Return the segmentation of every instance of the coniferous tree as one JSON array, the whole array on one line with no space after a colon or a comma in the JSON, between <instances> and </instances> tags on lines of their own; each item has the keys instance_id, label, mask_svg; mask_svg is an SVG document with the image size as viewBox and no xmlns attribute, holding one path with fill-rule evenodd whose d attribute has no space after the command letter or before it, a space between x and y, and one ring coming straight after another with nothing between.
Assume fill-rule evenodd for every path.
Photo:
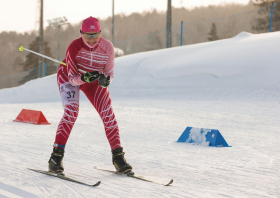
<instances>
[{"instance_id":1,"label":"coniferous tree","mask_svg":"<svg viewBox=\"0 0 280 198\"><path fill-rule=\"evenodd\" d=\"M255 0L255 4L260 7L259 11L258 12L258 16L255 20L254 18L252 29L256 31L258 33L268 32L269 30L271 14L271 6L273 2L273 12L272 23L272 27L271 31L279 31L280 29L280 0Z\"/></svg>"},{"instance_id":2,"label":"coniferous tree","mask_svg":"<svg viewBox=\"0 0 280 198\"><path fill-rule=\"evenodd\" d=\"M22 64L23 68L23 72L24 71L28 72L27 75L22 78L19 82L21 84L22 84L30 80L35 79L42 76L42 74L44 66L37 65L39 64L39 56L35 54L31 53L28 53L26 57L26 61ZM39 37L36 37L34 41L30 44L28 49L33 50L31 51L38 52L39 50ZM50 47L48 46L48 42L44 41L44 55L51 57L52 57L51 50L50 52ZM50 62L48 62L48 67L54 67L54 64Z\"/></svg>"},{"instance_id":3,"label":"coniferous tree","mask_svg":"<svg viewBox=\"0 0 280 198\"><path fill-rule=\"evenodd\" d=\"M13 70L16 70L18 67L20 65L24 62L22 57L18 56L14 59L14 61L12 67Z\"/></svg>"},{"instance_id":4,"label":"coniferous tree","mask_svg":"<svg viewBox=\"0 0 280 198\"><path fill-rule=\"evenodd\" d=\"M212 23L211 28L209 33L208 33L210 37L208 37L208 41L214 41L219 39L218 35L217 34L217 29L215 23Z\"/></svg>"},{"instance_id":5,"label":"coniferous tree","mask_svg":"<svg viewBox=\"0 0 280 198\"><path fill-rule=\"evenodd\" d=\"M0 56L2 60L0 64L0 76L9 75L18 73L22 72L22 65L20 64L24 62L24 58L26 54L25 52L21 52L20 53L19 48L22 44L26 48L30 42L34 39L35 35L33 32L27 33L18 33L13 31L9 32L0 32L0 46L1 44L0 52Z\"/></svg>"},{"instance_id":6,"label":"coniferous tree","mask_svg":"<svg viewBox=\"0 0 280 198\"><path fill-rule=\"evenodd\" d=\"M174 37L174 42L173 43L178 45L176 46L179 46L181 42L181 33L177 33ZM187 43L185 38L183 35L182 40L182 45L186 45Z\"/></svg>"},{"instance_id":7,"label":"coniferous tree","mask_svg":"<svg viewBox=\"0 0 280 198\"><path fill-rule=\"evenodd\" d=\"M184 8L172 8L172 24L176 26L183 20L186 25L184 25L184 44L192 44L207 41L208 34L212 22L197 22L203 20L225 17L246 13L240 17L236 17L236 23L233 34L233 30L227 31L233 26L228 22L223 23L224 20L215 21L216 25L219 29L219 38L228 38L233 36L242 31L246 31L254 33L257 31L252 30L252 23L255 12L249 12L257 9L257 6L252 2L257 0L251 0L247 5L237 4L229 4L205 7L205 6L195 8L191 10ZM166 12L153 10L140 13L133 13L129 15L119 14L115 16L115 46L123 50L126 55L140 51L144 51L146 47L143 40L135 38L143 37L152 32L163 31L166 27ZM0 76L7 75L22 75L23 67L21 63L25 61L27 52L20 52L18 49L21 45L27 48L37 35L37 31L31 31L23 33L18 33L13 31L5 32L0 32L0 56L1 60L0 65ZM62 26L60 30L60 59L64 58L68 47L71 42L81 36L79 32L82 21L82 17L79 23ZM49 42L49 46L54 57L57 58L57 28L53 27L44 28L44 39ZM111 25L112 17L104 19L99 19L102 29L102 36L110 40L111 38ZM173 41L176 41L173 46L179 45L179 39L175 38L177 34L180 34L180 28L174 27L173 32ZM163 49L165 46L165 40L164 31L158 34L161 40ZM274 18L272 31L276 26L280 29L280 25L274 26ZM195 24L200 24L200 27L197 29ZM0 79L1 86L5 80ZM280 12L274 7L275 12ZM22 77L16 76L19 80ZM225 31L229 32L226 35ZM196 23L188 23L189 22L194 22ZM134 42L136 40L139 42Z\"/></svg>"},{"instance_id":8,"label":"coniferous tree","mask_svg":"<svg viewBox=\"0 0 280 198\"><path fill-rule=\"evenodd\" d=\"M149 51L158 49L162 49L163 47L162 41L161 40L158 34L159 33L153 33L149 35L146 39L145 47L145 51Z\"/></svg>"}]
</instances>

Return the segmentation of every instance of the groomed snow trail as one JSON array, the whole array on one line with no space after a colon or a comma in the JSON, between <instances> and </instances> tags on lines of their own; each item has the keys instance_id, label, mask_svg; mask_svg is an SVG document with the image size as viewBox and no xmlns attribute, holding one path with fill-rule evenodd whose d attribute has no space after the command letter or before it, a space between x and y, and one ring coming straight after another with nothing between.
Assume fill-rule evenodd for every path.
<instances>
[{"instance_id":1,"label":"groomed snow trail","mask_svg":"<svg viewBox=\"0 0 280 198\"><path fill-rule=\"evenodd\" d=\"M172 186L167 187L136 180L96 170L92 167L97 166L108 168L112 168L110 150L100 118L88 102L82 102L80 114L67 144L64 161L65 173L88 182L101 180L102 184L96 188L91 188L77 184L29 171L26 167L46 170L54 139L56 128L63 111L60 103L6 104L1 104L0 109L6 113L0 116L2 147L0 169L0 182L13 188L10 193L23 192L39 197L60 197L62 192L64 197L224 197L278 197L280 184L279 180L280 174L279 170L280 162L278 134L280 127L278 120L279 103L214 101L175 101L153 100L114 100L113 105L120 128L122 142L128 162L132 164L135 172L141 175L149 176L154 179L174 179ZM205 147L175 142L187 126L212 128L219 129L226 140L232 147L226 148ZM51 125L41 126L12 122L22 108L42 110ZM21 197L28 197L21 193Z\"/></svg>"},{"instance_id":2,"label":"groomed snow trail","mask_svg":"<svg viewBox=\"0 0 280 198\"><path fill-rule=\"evenodd\" d=\"M232 38L193 45L164 49L124 56L116 59L115 78L109 89L112 97L113 106L119 126L121 139L127 161L133 166L133 170L139 175L148 176L154 179L174 179L174 183L167 187L95 170L94 166L111 169L112 165L110 148L106 137L101 119L82 93L79 115L66 146L64 161L65 174L88 183L102 181L101 185L95 188L91 188L27 170L27 167L46 170L55 137L56 130L63 113L55 75L30 81L19 87L0 90L0 197L111 197L148 197L227 198L280 198L280 155L279 151L280 133L280 85L279 74L280 32L253 35L249 33L243 32ZM218 129L231 147L224 148L206 147L176 142L187 126L201 128ZM22 109L41 110L51 124L42 126L13 122Z\"/></svg>"}]
</instances>

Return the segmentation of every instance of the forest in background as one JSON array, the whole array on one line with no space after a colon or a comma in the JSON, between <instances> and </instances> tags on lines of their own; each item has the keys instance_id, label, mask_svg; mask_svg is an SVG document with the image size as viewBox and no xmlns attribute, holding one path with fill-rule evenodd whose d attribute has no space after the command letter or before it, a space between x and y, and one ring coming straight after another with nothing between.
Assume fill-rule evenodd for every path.
<instances>
[{"instance_id":1,"label":"forest in background","mask_svg":"<svg viewBox=\"0 0 280 198\"><path fill-rule=\"evenodd\" d=\"M136 38L159 31L166 29L166 12L159 12L155 10L140 13L133 13L129 15L119 14L115 16L115 42ZM35 40L38 35L38 30L26 33L8 32L0 32L0 39L1 46L0 51L0 76L18 73L21 72L26 71L26 65L24 64L26 61L27 52L19 52L18 48L22 45L27 48ZM248 5L232 4L225 4L217 6L199 7L190 10L185 8L172 8L172 26L179 24L183 21L186 22L199 21L230 16L239 14L260 8L251 1ZM82 18L79 24L71 24L62 26L60 34L60 59L63 59L67 48L72 41L80 37L79 29L82 22ZM51 27L44 28L44 39L50 49L50 54L53 58L57 58L57 28ZM112 18L110 17L104 19L100 19L102 30L102 36L111 41L111 29L112 25L111 22ZM212 31L209 26L208 32ZM222 35L218 37L222 40ZM153 49L147 48L148 51Z\"/></svg>"}]
</instances>

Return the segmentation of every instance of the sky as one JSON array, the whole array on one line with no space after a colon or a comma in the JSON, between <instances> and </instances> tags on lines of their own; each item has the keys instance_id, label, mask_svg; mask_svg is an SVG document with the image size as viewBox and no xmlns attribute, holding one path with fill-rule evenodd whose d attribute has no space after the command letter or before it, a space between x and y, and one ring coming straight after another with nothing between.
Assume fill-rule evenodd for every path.
<instances>
[{"instance_id":1,"label":"sky","mask_svg":"<svg viewBox=\"0 0 280 198\"><path fill-rule=\"evenodd\" d=\"M44 0L44 27L49 26L46 20L65 16L70 23L76 24L88 17L92 16L103 19L112 16L112 0L81 0L77 1L61 0ZM40 0L0 0L2 2L0 8L0 32L5 31L16 31L21 33L39 28L39 22ZM134 12L138 12L149 11L155 8L160 11L165 11L167 8L167 0L115 0L115 14L124 13L122 14L128 15ZM226 3L233 3L247 4L250 0L178 0L172 0L172 6L177 7L183 7L191 9L192 8L201 6L216 5Z\"/></svg>"}]
</instances>

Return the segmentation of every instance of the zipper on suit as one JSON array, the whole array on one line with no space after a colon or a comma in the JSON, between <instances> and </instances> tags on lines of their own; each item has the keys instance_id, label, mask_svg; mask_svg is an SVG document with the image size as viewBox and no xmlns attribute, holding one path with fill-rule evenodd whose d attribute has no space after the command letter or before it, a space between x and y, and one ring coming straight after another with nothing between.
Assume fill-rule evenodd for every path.
<instances>
[{"instance_id":1,"label":"zipper on suit","mask_svg":"<svg viewBox=\"0 0 280 198\"><path fill-rule=\"evenodd\" d=\"M90 66L92 66L92 48L91 51L91 61Z\"/></svg>"}]
</instances>

